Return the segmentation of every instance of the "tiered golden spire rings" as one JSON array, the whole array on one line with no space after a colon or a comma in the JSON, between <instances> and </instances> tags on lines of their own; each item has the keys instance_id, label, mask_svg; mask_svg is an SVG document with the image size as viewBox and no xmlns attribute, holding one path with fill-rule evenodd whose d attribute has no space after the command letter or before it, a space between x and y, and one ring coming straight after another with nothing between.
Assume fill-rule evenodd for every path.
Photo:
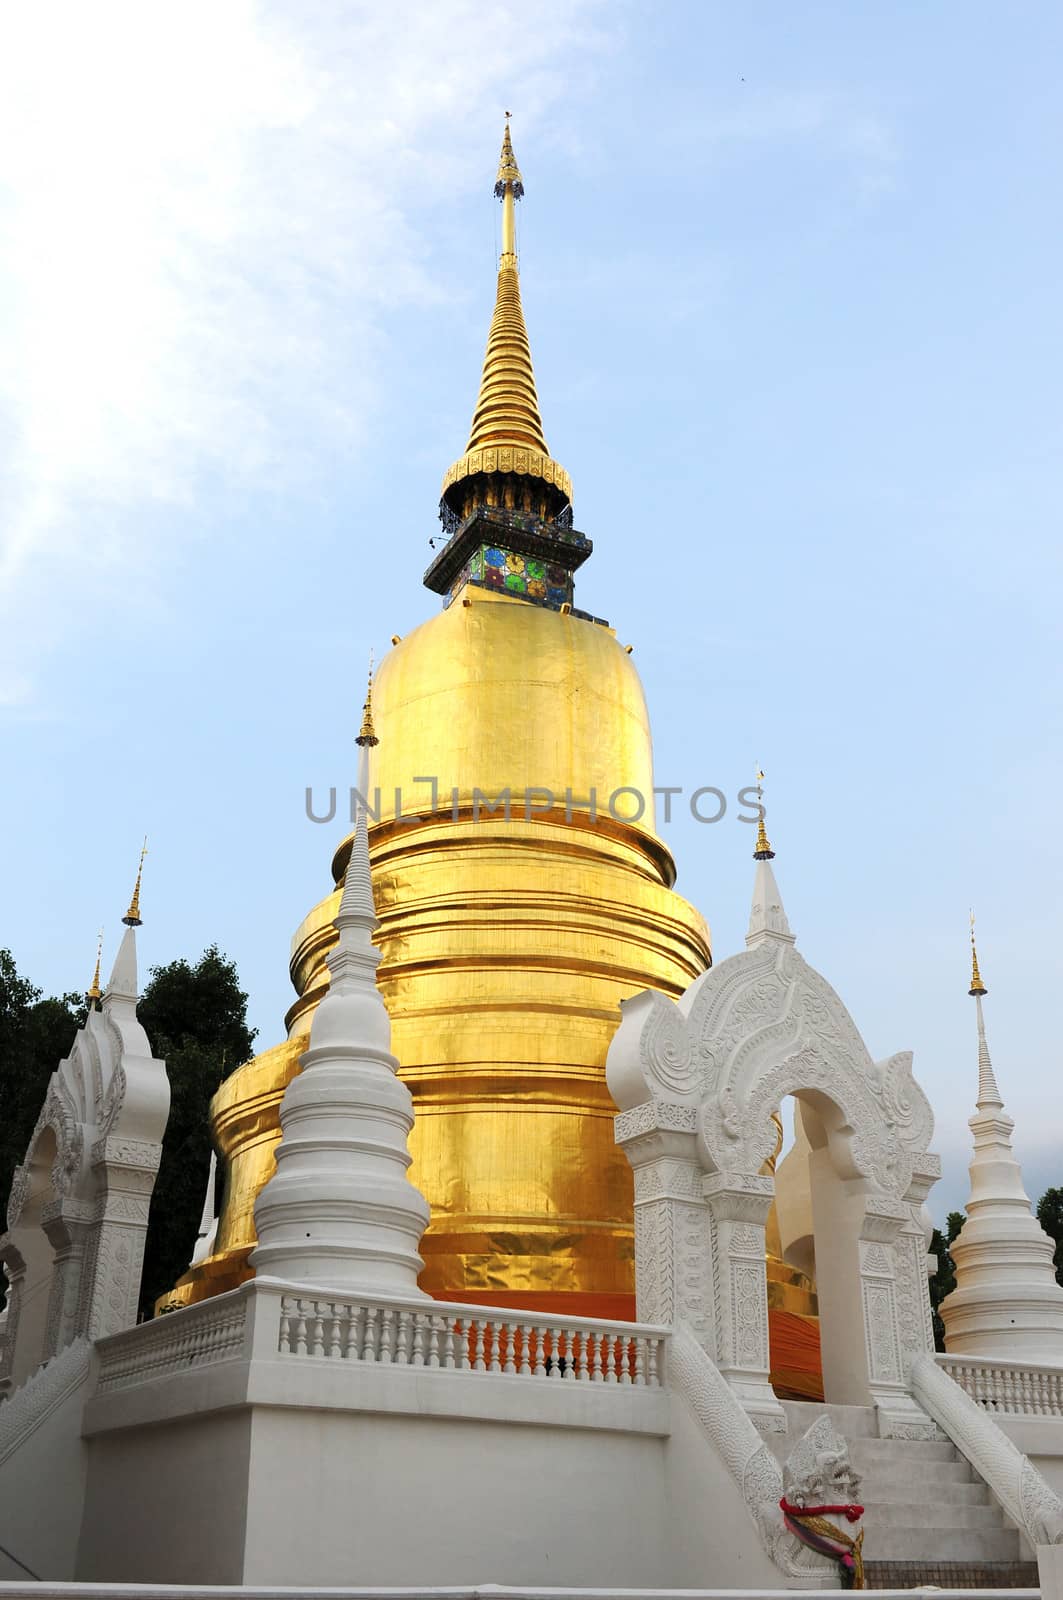
<instances>
[{"instance_id":1,"label":"tiered golden spire rings","mask_svg":"<svg viewBox=\"0 0 1063 1600\"><path fill-rule=\"evenodd\" d=\"M968 992L971 997L980 997L985 995L988 991L980 975L975 939L975 918L972 910L970 917L970 936L972 965L971 986Z\"/></svg>"},{"instance_id":2,"label":"tiered golden spire rings","mask_svg":"<svg viewBox=\"0 0 1063 1600\"><path fill-rule=\"evenodd\" d=\"M447 471L442 485L445 499L462 516L468 511L466 480L499 474L543 481L552 516L571 500L571 480L563 468L550 457L541 421L529 341L522 308L515 243L514 202L524 194L523 180L514 155L507 120L495 190L502 202L502 251L499 264L496 304L489 332L478 397L465 454ZM510 505L510 500L494 490L485 503ZM521 510L522 494L512 502Z\"/></svg>"},{"instance_id":3,"label":"tiered golden spire rings","mask_svg":"<svg viewBox=\"0 0 1063 1600\"><path fill-rule=\"evenodd\" d=\"M774 858L775 853L771 847L765 831L764 811L762 803L762 782L765 775L758 767L756 775L756 791L760 810L758 820L758 828L756 844L754 855L754 860L769 860Z\"/></svg>"},{"instance_id":4,"label":"tiered golden spire rings","mask_svg":"<svg viewBox=\"0 0 1063 1600\"><path fill-rule=\"evenodd\" d=\"M142 920L140 914L140 894L143 865L147 850L147 837L145 836L140 858L133 895L127 913L121 920L127 926L134 927L142 925Z\"/></svg>"},{"instance_id":5,"label":"tiered golden spire rings","mask_svg":"<svg viewBox=\"0 0 1063 1600\"><path fill-rule=\"evenodd\" d=\"M90 1007L102 998L100 983L103 931L101 927L98 934L97 950L94 973L91 985L86 997Z\"/></svg>"},{"instance_id":6,"label":"tiered golden spire rings","mask_svg":"<svg viewBox=\"0 0 1063 1600\"><path fill-rule=\"evenodd\" d=\"M375 746L380 742L375 733L372 712L372 693L374 669L372 655L370 661L367 689L360 731L355 741L359 747Z\"/></svg>"},{"instance_id":7,"label":"tiered golden spire rings","mask_svg":"<svg viewBox=\"0 0 1063 1600\"><path fill-rule=\"evenodd\" d=\"M507 112L500 160L494 192L497 198L503 199L507 191L507 185L516 200L523 197L524 189L521 173L516 161L511 142L509 119L511 114Z\"/></svg>"}]
</instances>

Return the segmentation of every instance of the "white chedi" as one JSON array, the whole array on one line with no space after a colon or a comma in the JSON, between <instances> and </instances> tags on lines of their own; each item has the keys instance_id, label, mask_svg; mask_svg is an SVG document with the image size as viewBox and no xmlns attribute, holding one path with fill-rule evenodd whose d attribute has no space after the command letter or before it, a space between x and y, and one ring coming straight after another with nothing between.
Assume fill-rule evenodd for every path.
<instances>
[{"instance_id":1,"label":"white chedi","mask_svg":"<svg viewBox=\"0 0 1063 1600\"><path fill-rule=\"evenodd\" d=\"M370 937L377 924L372 896L365 805L360 807L336 923L338 941L327 958L331 982L314 1015L309 1047L282 1101L276 1171L254 1205L258 1243L250 1259L257 1273L311 1288L423 1298L416 1281L423 1264L418 1248L429 1217L428 1204L406 1175L411 1160L407 1143L414 1119L410 1091L397 1075L398 1062L390 1052L391 1024L374 976L381 957Z\"/></svg>"},{"instance_id":2,"label":"white chedi","mask_svg":"<svg viewBox=\"0 0 1063 1600\"><path fill-rule=\"evenodd\" d=\"M978 1045L979 1089L975 1115L968 1121L974 1135L974 1153L970 1168L971 1190L964 1227L950 1248L956 1270L956 1288L939 1306L948 1354L1063 1364L1063 1288L1056 1281L1053 1261L1054 1245L1034 1217L1011 1142L1015 1121L1005 1112L988 1051L982 1004L985 991L974 954L971 993L976 1000Z\"/></svg>"}]
</instances>

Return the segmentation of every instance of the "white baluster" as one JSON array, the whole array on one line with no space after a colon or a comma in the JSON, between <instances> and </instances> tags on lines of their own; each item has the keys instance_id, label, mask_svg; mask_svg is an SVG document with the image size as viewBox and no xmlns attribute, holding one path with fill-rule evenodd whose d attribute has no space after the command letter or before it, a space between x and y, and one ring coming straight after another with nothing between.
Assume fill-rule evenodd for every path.
<instances>
[{"instance_id":1,"label":"white baluster","mask_svg":"<svg viewBox=\"0 0 1063 1600\"><path fill-rule=\"evenodd\" d=\"M457 1366L456 1345L458 1322L445 1315L443 1323L443 1364L445 1369L454 1370Z\"/></svg>"},{"instance_id":2,"label":"white baluster","mask_svg":"<svg viewBox=\"0 0 1063 1600\"><path fill-rule=\"evenodd\" d=\"M437 1314L432 1314L429 1318L429 1333L427 1365L431 1368L439 1368L441 1364L440 1359L440 1333L444 1325L442 1317Z\"/></svg>"},{"instance_id":3,"label":"white baluster","mask_svg":"<svg viewBox=\"0 0 1063 1600\"><path fill-rule=\"evenodd\" d=\"M474 1317L473 1321L474 1337L474 1353L473 1368L477 1371L487 1371L487 1366L484 1357L485 1325L484 1319Z\"/></svg>"},{"instance_id":4,"label":"white baluster","mask_svg":"<svg viewBox=\"0 0 1063 1600\"><path fill-rule=\"evenodd\" d=\"M424 1315L416 1311L413 1315L413 1340L411 1366L420 1367L425 1364L424 1335Z\"/></svg>"},{"instance_id":5,"label":"white baluster","mask_svg":"<svg viewBox=\"0 0 1063 1600\"><path fill-rule=\"evenodd\" d=\"M534 1331L529 1325L519 1325L519 1336L521 1341L519 1375L527 1376L532 1374L532 1368L530 1359L531 1349L531 1341Z\"/></svg>"},{"instance_id":6,"label":"white baluster","mask_svg":"<svg viewBox=\"0 0 1063 1600\"><path fill-rule=\"evenodd\" d=\"M392 1343L393 1327L395 1315L394 1309L390 1307L384 1307L381 1314L381 1335L378 1356L378 1360L383 1364L391 1364L393 1358Z\"/></svg>"},{"instance_id":7,"label":"white baluster","mask_svg":"<svg viewBox=\"0 0 1063 1600\"><path fill-rule=\"evenodd\" d=\"M546 1329L541 1326L536 1326L531 1330L535 1348L535 1359L533 1375L537 1377L547 1377L546 1356Z\"/></svg>"},{"instance_id":8,"label":"white baluster","mask_svg":"<svg viewBox=\"0 0 1063 1600\"><path fill-rule=\"evenodd\" d=\"M333 1303L329 1306L330 1318L328 1353L330 1358L337 1359L342 1357L341 1334L341 1307Z\"/></svg>"},{"instance_id":9,"label":"white baluster","mask_svg":"<svg viewBox=\"0 0 1063 1600\"><path fill-rule=\"evenodd\" d=\"M504 1350L504 1358L503 1371L508 1374L515 1374L517 1370L515 1356L516 1324L512 1322L503 1324L502 1331Z\"/></svg>"},{"instance_id":10,"label":"white baluster","mask_svg":"<svg viewBox=\"0 0 1063 1600\"><path fill-rule=\"evenodd\" d=\"M376 1362L378 1349L380 1308L367 1305L366 1309L365 1332L362 1359L368 1362Z\"/></svg>"},{"instance_id":11,"label":"white baluster","mask_svg":"<svg viewBox=\"0 0 1063 1600\"><path fill-rule=\"evenodd\" d=\"M409 1336L410 1314L400 1309L398 1313L395 1346L395 1364L405 1366L409 1364Z\"/></svg>"},{"instance_id":12,"label":"white baluster","mask_svg":"<svg viewBox=\"0 0 1063 1600\"><path fill-rule=\"evenodd\" d=\"M296 1303L295 1350L297 1355L303 1356L307 1355L307 1327L305 1302L300 1298Z\"/></svg>"},{"instance_id":13,"label":"white baluster","mask_svg":"<svg viewBox=\"0 0 1063 1600\"><path fill-rule=\"evenodd\" d=\"M344 1359L359 1360L359 1344L358 1340L361 1315L361 1307L348 1305L346 1309L345 1322Z\"/></svg>"}]
</instances>

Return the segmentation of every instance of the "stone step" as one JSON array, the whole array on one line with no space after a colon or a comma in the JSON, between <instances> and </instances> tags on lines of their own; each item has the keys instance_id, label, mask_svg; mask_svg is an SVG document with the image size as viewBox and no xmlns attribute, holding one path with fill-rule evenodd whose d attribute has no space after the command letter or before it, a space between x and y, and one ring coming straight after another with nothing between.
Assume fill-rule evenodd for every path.
<instances>
[{"instance_id":1,"label":"stone step","mask_svg":"<svg viewBox=\"0 0 1063 1600\"><path fill-rule=\"evenodd\" d=\"M928 1488L933 1488L940 1484L969 1484L979 1481L968 1463L961 1458L951 1461L914 1462L894 1459L886 1455L870 1458L854 1449L850 1452L853 1464L868 1486L867 1492L880 1481L888 1482L903 1481L912 1486L918 1485L920 1495Z\"/></svg>"},{"instance_id":2,"label":"stone step","mask_svg":"<svg viewBox=\"0 0 1063 1600\"><path fill-rule=\"evenodd\" d=\"M1039 1586L1037 1563L1016 1561L1000 1562L896 1561L890 1560L865 1562L865 1580L868 1589L912 1589L930 1585L945 1590L964 1589L990 1591L1001 1589L1018 1588L1037 1590Z\"/></svg>"},{"instance_id":3,"label":"stone step","mask_svg":"<svg viewBox=\"0 0 1063 1600\"><path fill-rule=\"evenodd\" d=\"M989 1505L993 1503L986 1485L978 1480L960 1481L944 1480L938 1475L915 1479L911 1473L892 1469L878 1471L864 1480L860 1497L865 1504L928 1502L939 1504Z\"/></svg>"},{"instance_id":4,"label":"stone step","mask_svg":"<svg viewBox=\"0 0 1063 1600\"><path fill-rule=\"evenodd\" d=\"M949 1439L919 1441L857 1437L851 1441L851 1454L855 1463L860 1456L870 1461L887 1457L898 1461L936 1463L964 1462Z\"/></svg>"},{"instance_id":5,"label":"stone step","mask_svg":"<svg viewBox=\"0 0 1063 1600\"><path fill-rule=\"evenodd\" d=\"M964 1528L998 1531L1002 1529L1001 1513L995 1504L973 1504L902 1500L882 1500L869 1497L864 1499L865 1511L864 1525L879 1528L939 1528L943 1529Z\"/></svg>"},{"instance_id":6,"label":"stone step","mask_svg":"<svg viewBox=\"0 0 1063 1600\"><path fill-rule=\"evenodd\" d=\"M902 1556L907 1562L1018 1563L1020 1552L1018 1532L999 1527L995 1529L969 1528L884 1526L865 1521L864 1556L867 1561L891 1562Z\"/></svg>"}]
</instances>

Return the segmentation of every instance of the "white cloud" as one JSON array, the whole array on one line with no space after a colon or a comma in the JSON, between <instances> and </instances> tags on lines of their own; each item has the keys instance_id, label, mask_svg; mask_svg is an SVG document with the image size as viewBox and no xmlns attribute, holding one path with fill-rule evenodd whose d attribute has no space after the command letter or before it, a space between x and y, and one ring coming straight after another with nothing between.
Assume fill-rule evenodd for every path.
<instances>
[{"instance_id":1,"label":"white cloud","mask_svg":"<svg viewBox=\"0 0 1063 1600\"><path fill-rule=\"evenodd\" d=\"M357 438L374 390L375 327L383 310L434 296L413 214L421 195L458 188L485 161L484 130L497 124L500 94L543 116L588 61L594 0L535 0L519 14L458 0L269 7L250 0L186 0L181 6L144 5L138 0L39 2L6 9L0 39L0 491L0 612L9 645L41 637L46 598L52 627L82 580L133 554L146 568L159 553L142 547L145 510L191 502L205 472L261 478L290 460L292 435ZM24 697L24 666L0 663L0 702ZM334 354L338 316L344 318L343 369Z\"/></svg>"}]
</instances>

